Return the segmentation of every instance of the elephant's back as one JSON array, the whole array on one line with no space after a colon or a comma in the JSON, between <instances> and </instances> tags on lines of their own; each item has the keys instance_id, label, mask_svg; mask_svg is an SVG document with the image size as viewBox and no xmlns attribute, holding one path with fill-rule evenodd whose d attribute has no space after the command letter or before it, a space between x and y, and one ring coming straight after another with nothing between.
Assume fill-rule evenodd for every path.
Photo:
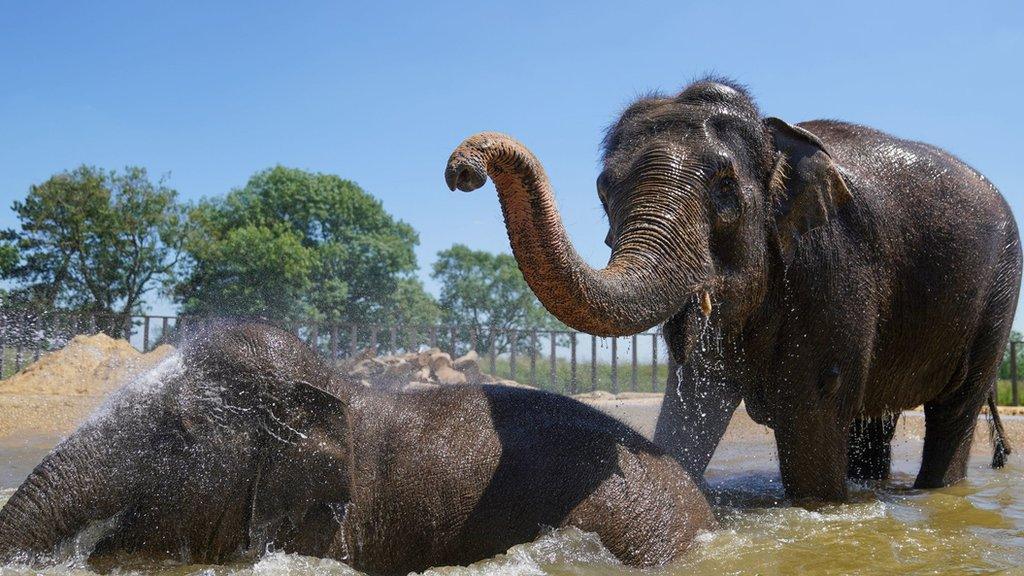
<instances>
[{"instance_id":1,"label":"elephant's back","mask_svg":"<svg viewBox=\"0 0 1024 576\"><path fill-rule=\"evenodd\" d=\"M369 415L357 418L366 421L357 446L356 485L374 483L359 493L372 497L352 509L374 526L372 536L361 543L367 558L394 558L394 563L383 572L419 571L431 565L466 564L501 553L513 545L535 539L544 526L586 525L601 535L600 511L630 515L624 492L612 489L626 479L635 491L663 492L651 503L688 538L713 520L703 496L683 469L635 431L615 419L570 398L540 391L500 386L456 386L405 394L384 395L371 399L372 423ZM651 550L665 555L661 548L682 549L673 543L682 537L659 533L660 526L647 527L664 540ZM377 545L388 549L372 551Z\"/></svg>"},{"instance_id":2,"label":"elephant's back","mask_svg":"<svg viewBox=\"0 0 1024 576\"><path fill-rule=\"evenodd\" d=\"M917 228L924 230L934 227L947 227L954 222L961 227L1000 225L1012 217L1009 207L996 187L982 174L954 155L934 145L900 138L866 126L831 120L817 120L798 124L819 137L838 164L854 195L855 206L876 212L885 209L889 218L900 224L915 223Z\"/></svg>"},{"instance_id":3,"label":"elephant's back","mask_svg":"<svg viewBox=\"0 0 1024 576\"><path fill-rule=\"evenodd\" d=\"M870 380L880 384L869 388L864 401L869 405L893 402L910 407L926 400L938 390L924 390L920 382L927 380L932 388L942 388L955 367L952 362L935 362L935 358L959 358L979 333L1012 313L1017 286L1008 287L1006 278L1019 277L1020 245L1015 219L1003 197L988 179L953 155L930 144L901 139L867 127L835 121L817 121L800 124L818 135L834 158L850 188L853 199L840 211L837 236L847 267L843 281L854 284L859 306L872 311L876 323ZM993 299L1009 290L1014 297Z\"/></svg>"}]
</instances>

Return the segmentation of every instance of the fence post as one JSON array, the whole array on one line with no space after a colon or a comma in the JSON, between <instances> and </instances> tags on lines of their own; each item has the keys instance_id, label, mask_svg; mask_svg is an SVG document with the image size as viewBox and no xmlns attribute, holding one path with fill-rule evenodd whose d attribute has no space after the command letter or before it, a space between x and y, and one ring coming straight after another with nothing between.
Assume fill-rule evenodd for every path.
<instances>
[{"instance_id":1,"label":"fence post","mask_svg":"<svg viewBox=\"0 0 1024 576\"><path fill-rule=\"evenodd\" d=\"M631 338L631 391L636 392L637 390L637 371L638 369L637 336L633 335Z\"/></svg>"},{"instance_id":2,"label":"fence post","mask_svg":"<svg viewBox=\"0 0 1024 576\"><path fill-rule=\"evenodd\" d=\"M652 334L652 365L651 386L652 392L657 392L658 368L658 346L657 333Z\"/></svg>"},{"instance_id":3,"label":"fence post","mask_svg":"<svg viewBox=\"0 0 1024 576\"><path fill-rule=\"evenodd\" d=\"M591 335L591 362L590 383L591 392L595 392L597 389L597 338L595 335Z\"/></svg>"},{"instance_id":4,"label":"fence post","mask_svg":"<svg viewBox=\"0 0 1024 576\"><path fill-rule=\"evenodd\" d=\"M330 353L332 362L338 360L338 327L336 323L332 321L330 329Z\"/></svg>"},{"instance_id":5,"label":"fence post","mask_svg":"<svg viewBox=\"0 0 1024 576\"><path fill-rule=\"evenodd\" d=\"M1017 369L1016 342L1010 341L1010 357L1011 379L1011 400L1013 405L1015 406L1019 405L1019 403Z\"/></svg>"},{"instance_id":6,"label":"fence post","mask_svg":"<svg viewBox=\"0 0 1024 576\"><path fill-rule=\"evenodd\" d=\"M537 330L531 330L530 337L530 385L535 387L537 386L536 373L536 360L538 343L537 340Z\"/></svg>"},{"instance_id":7,"label":"fence post","mask_svg":"<svg viewBox=\"0 0 1024 576\"><path fill-rule=\"evenodd\" d=\"M570 332L570 373L569 388L570 394L576 394L578 385L577 380L577 332Z\"/></svg>"},{"instance_id":8,"label":"fence post","mask_svg":"<svg viewBox=\"0 0 1024 576\"><path fill-rule=\"evenodd\" d=\"M32 327L33 341L33 361L38 361L41 354L41 347L42 339L39 335L40 331L45 332L45 326L43 325L41 316L38 316L33 319Z\"/></svg>"},{"instance_id":9,"label":"fence post","mask_svg":"<svg viewBox=\"0 0 1024 576\"><path fill-rule=\"evenodd\" d=\"M620 391L619 388L617 366L617 338L612 336L611 343L611 377L612 393L617 395Z\"/></svg>"},{"instance_id":10,"label":"fence post","mask_svg":"<svg viewBox=\"0 0 1024 576\"><path fill-rule=\"evenodd\" d=\"M496 328L492 325L488 332L490 341L489 342L489 355L490 373L495 376L497 375L496 364L497 353L496 342L497 338L496 333Z\"/></svg>"},{"instance_id":11,"label":"fence post","mask_svg":"<svg viewBox=\"0 0 1024 576\"><path fill-rule=\"evenodd\" d=\"M517 352L516 341L518 337L518 330L509 330L510 341L510 380L516 380L516 366Z\"/></svg>"},{"instance_id":12,"label":"fence post","mask_svg":"<svg viewBox=\"0 0 1024 576\"><path fill-rule=\"evenodd\" d=\"M418 351L418 336L417 329L415 325L410 324L406 336L407 343L406 350L407 352L414 353Z\"/></svg>"},{"instance_id":13,"label":"fence post","mask_svg":"<svg viewBox=\"0 0 1024 576\"><path fill-rule=\"evenodd\" d=\"M168 337L169 325L169 317L164 316L162 320L162 329L160 339L166 342Z\"/></svg>"},{"instance_id":14,"label":"fence post","mask_svg":"<svg viewBox=\"0 0 1024 576\"><path fill-rule=\"evenodd\" d=\"M556 349L556 335L554 331L549 332L550 344L550 376L549 380L550 390L554 391L558 390L557 383Z\"/></svg>"},{"instance_id":15,"label":"fence post","mask_svg":"<svg viewBox=\"0 0 1024 576\"><path fill-rule=\"evenodd\" d=\"M149 347L150 329L150 316L144 316L143 325L143 334L142 351L147 352Z\"/></svg>"}]
</instances>

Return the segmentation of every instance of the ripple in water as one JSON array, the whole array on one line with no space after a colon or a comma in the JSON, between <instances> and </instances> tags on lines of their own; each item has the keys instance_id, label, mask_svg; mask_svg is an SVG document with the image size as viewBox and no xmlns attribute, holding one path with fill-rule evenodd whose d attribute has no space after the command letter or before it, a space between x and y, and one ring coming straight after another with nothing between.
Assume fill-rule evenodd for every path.
<instances>
[{"instance_id":1,"label":"ripple in water","mask_svg":"<svg viewBox=\"0 0 1024 576\"><path fill-rule=\"evenodd\" d=\"M1024 496L1019 488L1024 482L1024 469L1019 462L1002 471L989 470L980 459L972 465L970 480L954 487L931 492L908 489L912 476L898 475L895 484L877 489L855 488L852 503L809 509L773 506L773 481L763 475L727 478L711 483L722 527L702 535L682 563L660 569L640 571L621 566L593 535L574 529L554 530L530 543L511 548L507 553L466 567L445 567L428 570L423 576L602 576L627 573L660 576L743 574L973 574L996 573L1024 574ZM112 573L169 576L284 576L327 575L356 576L358 572L337 561L274 553L253 564L226 566L141 565L121 568ZM92 575L80 561L76 564L41 571L11 567L2 569L4 576L44 576ZM14 491L0 492L0 504Z\"/></svg>"}]
</instances>

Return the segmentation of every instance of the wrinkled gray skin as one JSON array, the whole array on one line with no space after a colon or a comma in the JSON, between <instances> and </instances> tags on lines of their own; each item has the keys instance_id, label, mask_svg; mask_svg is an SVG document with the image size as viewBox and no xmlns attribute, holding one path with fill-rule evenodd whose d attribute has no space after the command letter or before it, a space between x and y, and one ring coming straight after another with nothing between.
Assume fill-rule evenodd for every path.
<instances>
[{"instance_id":1,"label":"wrinkled gray skin","mask_svg":"<svg viewBox=\"0 0 1024 576\"><path fill-rule=\"evenodd\" d=\"M305 345L289 333L257 324L205 329L183 349L181 370L158 372L159 385L128 389L46 457L0 511L0 564L16 561L45 564L69 553L76 536L94 565L116 564L124 556L208 563L260 556L268 547L344 561L372 574L403 574L433 566L472 563L537 537L545 527L575 526L598 534L607 548L628 564L651 565L668 562L686 550L696 532L715 523L706 500L680 465L623 424L572 399L537 391L493 386L460 386L403 394L378 393L338 379Z\"/></svg>"},{"instance_id":2,"label":"wrinkled gray skin","mask_svg":"<svg viewBox=\"0 0 1024 576\"><path fill-rule=\"evenodd\" d=\"M444 173L450 189L479 189L489 175L498 191L513 251L528 283L548 310L575 329L606 336L629 335L661 324L681 377L671 370L655 440L697 476L702 475L740 400L754 419L774 429L783 483L790 498L846 499L846 477L883 479L888 476L893 414L924 404L927 430L917 487L939 487L963 479L977 415L990 394L1014 316L1021 275L1021 248L1015 220L996 188L971 167L940 149L848 123L822 120L795 125L762 115L743 88L713 79L696 82L675 96L648 96L631 105L607 133L598 193L609 219L610 263L602 270L591 269L573 248L562 226L549 182L539 161L523 145L500 133L482 133L468 139L453 152ZM1004 440L997 438L996 465L1009 452Z\"/></svg>"}]
</instances>

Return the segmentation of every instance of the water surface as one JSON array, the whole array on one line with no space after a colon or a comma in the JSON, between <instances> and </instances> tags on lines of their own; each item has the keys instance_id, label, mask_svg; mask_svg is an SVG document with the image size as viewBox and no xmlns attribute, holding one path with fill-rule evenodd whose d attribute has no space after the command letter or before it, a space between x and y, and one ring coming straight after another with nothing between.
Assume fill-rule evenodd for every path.
<instances>
[{"instance_id":1,"label":"water surface","mask_svg":"<svg viewBox=\"0 0 1024 576\"><path fill-rule=\"evenodd\" d=\"M784 502L771 435L748 421L738 424L741 430L732 430L709 468L708 479L721 528L701 535L691 552L678 565L643 571L622 567L594 536L572 529L553 531L530 543L514 547L505 554L467 567L443 567L427 571L436 576L501 576L512 575L603 576L625 573L658 576L745 574L1024 574L1024 469L1019 452L1012 455L1008 468L994 471L988 467L990 452L986 443L977 441L970 465L969 480L942 490L922 491L910 489L921 455L920 423L905 417L894 445L894 473L892 481L880 486L852 486L851 503L808 509L791 507ZM240 576L337 574L356 576L357 572L336 561L274 553L253 564L226 566L139 565L119 568L115 574ZM7 567L1 569L5 576L92 574L80 561L75 564L40 571ZM625 419L643 418L638 427L647 427L646 409L638 409ZM13 490L5 487L0 493L0 504L7 499ZM1009 420L1009 427L1024 427L1024 422Z\"/></svg>"}]
</instances>

